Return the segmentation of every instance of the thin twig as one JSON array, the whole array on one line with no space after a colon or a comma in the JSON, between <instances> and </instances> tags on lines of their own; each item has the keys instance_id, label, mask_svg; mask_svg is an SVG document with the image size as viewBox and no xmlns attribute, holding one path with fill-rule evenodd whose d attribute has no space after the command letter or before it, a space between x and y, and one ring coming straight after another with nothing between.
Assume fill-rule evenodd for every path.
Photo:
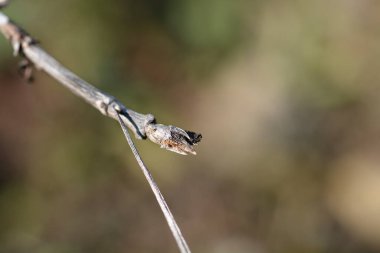
<instances>
[{"instance_id":1,"label":"thin twig","mask_svg":"<svg viewBox=\"0 0 380 253\"><path fill-rule=\"evenodd\" d=\"M166 149L181 154L196 154L193 146L200 142L202 135L170 125L168 126L157 123L153 115L149 114L142 114L129 109L116 99L96 88L82 79L66 68L41 48L35 40L19 26L14 23L4 14L0 11L0 31L10 42L14 50L14 54L24 57L27 63L24 67L29 68L31 63L38 69L43 70L75 94L83 99L97 109L103 114L119 121L123 131L135 157L152 189L166 219L172 233L177 243L181 253L189 253L190 250L172 214L151 174L144 164L128 132L127 127L130 128L138 139L148 139ZM0 0L0 8L4 7L8 1Z\"/></svg>"},{"instance_id":2,"label":"thin twig","mask_svg":"<svg viewBox=\"0 0 380 253\"><path fill-rule=\"evenodd\" d=\"M126 139L138 163L150 186L156 198L165 217L171 231L176 241L181 253L189 253L191 252L171 212L165 200L152 176L150 172L144 163L132 140L127 128L119 114L117 114L119 122L124 133Z\"/></svg>"},{"instance_id":3,"label":"thin twig","mask_svg":"<svg viewBox=\"0 0 380 253\"><path fill-rule=\"evenodd\" d=\"M109 110L109 108L117 107L121 113L120 115L125 123L134 133L137 139L148 139L166 149L181 154L185 155L189 153L195 154L194 146L201 140L201 135L190 131L186 131L177 127L158 124L152 114L142 114L129 109L114 97L96 88L76 75L61 64L40 47L36 41L20 27L11 21L7 16L0 12L0 30L7 39L11 42L15 55L20 55L24 57L38 69L43 70L75 94L83 99L97 109L103 114L117 120L117 115L114 110Z\"/></svg>"}]
</instances>

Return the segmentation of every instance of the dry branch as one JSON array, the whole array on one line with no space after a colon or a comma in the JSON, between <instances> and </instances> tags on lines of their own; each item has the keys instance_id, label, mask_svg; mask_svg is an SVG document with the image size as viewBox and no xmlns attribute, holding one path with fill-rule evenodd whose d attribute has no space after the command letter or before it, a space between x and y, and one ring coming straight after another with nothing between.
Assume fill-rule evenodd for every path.
<instances>
[{"instance_id":1,"label":"dry branch","mask_svg":"<svg viewBox=\"0 0 380 253\"><path fill-rule=\"evenodd\" d=\"M134 132L137 139L148 139L166 149L177 153L185 155L189 153L196 154L194 147L201 139L201 135L190 131L186 131L177 127L158 124L152 114L142 114L129 109L114 97L101 91L85 81L66 68L41 48L35 40L22 29L10 20L7 16L0 12L0 30L11 43L15 55L19 55L23 57L37 68L43 70L50 75L75 94L83 99L97 109L103 114L117 120L118 113L113 109L117 107L125 124Z\"/></svg>"},{"instance_id":2,"label":"dry branch","mask_svg":"<svg viewBox=\"0 0 380 253\"><path fill-rule=\"evenodd\" d=\"M83 99L97 109L103 114L119 121L126 138L138 163L151 187L154 193L178 246L181 253L190 253L190 250L169 208L151 174L143 162L135 147L127 129L128 126L138 139L148 139L166 149L181 154L186 155L187 153L196 154L194 147L201 139L201 135L190 131L186 131L180 128L174 126L157 124L153 114L141 114L128 108L115 98L99 90L76 75L62 65L40 47L36 41L19 26L12 22L7 16L0 12L0 31L10 42L14 50L14 54L22 56L27 63L23 65L26 70L30 70L30 64L34 65L38 69L43 70L50 75L75 94ZM0 0L0 8L4 7L9 1L6 0Z\"/></svg>"}]
</instances>

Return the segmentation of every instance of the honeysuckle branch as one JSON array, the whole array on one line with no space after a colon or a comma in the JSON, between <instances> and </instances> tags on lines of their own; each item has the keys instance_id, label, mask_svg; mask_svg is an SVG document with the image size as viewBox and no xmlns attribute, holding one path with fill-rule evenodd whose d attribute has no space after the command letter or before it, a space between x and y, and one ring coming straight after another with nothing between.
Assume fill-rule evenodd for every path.
<instances>
[{"instance_id":1,"label":"honeysuckle branch","mask_svg":"<svg viewBox=\"0 0 380 253\"><path fill-rule=\"evenodd\" d=\"M166 149L181 154L185 155L189 153L195 154L194 146L201 140L202 136L194 132L184 130L174 126L158 124L152 114L142 114L129 109L114 97L96 88L82 79L66 68L41 48L35 40L19 26L14 23L4 14L0 10L0 32L10 41L15 55L19 55L25 59L23 67L30 75L31 65L47 73L75 94L83 99L97 109L103 114L119 121L127 141L155 196L168 223L170 229L177 243L179 249L181 253L189 253L190 250L169 208L151 174L143 162L128 132L127 127L130 128L138 139L148 139ZM6 0L0 0L0 9L9 2Z\"/></svg>"}]
</instances>

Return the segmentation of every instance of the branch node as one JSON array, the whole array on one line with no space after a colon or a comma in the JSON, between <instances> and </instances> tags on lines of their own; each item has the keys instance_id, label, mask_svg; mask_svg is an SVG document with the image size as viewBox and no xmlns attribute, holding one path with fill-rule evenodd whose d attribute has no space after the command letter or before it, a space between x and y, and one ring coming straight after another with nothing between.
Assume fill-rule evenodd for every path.
<instances>
[{"instance_id":1,"label":"branch node","mask_svg":"<svg viewBox=\"0 0 380 253\"><path fill-rule=\"evenodd\" d=\"M100 112L104 115L108 116L108 108L109 104L107 104L103 101L99 101L101 100L97 101L96 100L96 105Z\"/></svg>"},{"instance_id":2,"label":"branch node","mask_svg":"<svg viewBox=\"0 0 380 253\"><path fill-rule=\"evenodd\" d=\"M116 103L113 105L113 108L119 113L123 112L122 111L122 109L120 105Z\"/></svg>"}]
</instances>

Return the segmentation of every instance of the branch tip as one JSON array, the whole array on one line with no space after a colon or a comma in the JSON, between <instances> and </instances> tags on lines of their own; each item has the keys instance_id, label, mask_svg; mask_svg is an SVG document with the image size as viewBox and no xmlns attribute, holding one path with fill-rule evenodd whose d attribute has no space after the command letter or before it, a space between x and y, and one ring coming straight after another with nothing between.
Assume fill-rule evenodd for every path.
<instances>
[{"instance_id":1,"label":"branch tip","mask_svg":"<svg viewBox=\"0 0 380 253\"><path fill-rule=\"evenodd\" d=\"M196 155L196 151L194 149L194 145L200 142L203 135L189 131L186 131L178 127L172 126L170 125L168 126L160 124L151 123L144 128L148 138L153 142L161 146L161 148L184 155L191 154Z\"/></svg>"}]
</instances>

